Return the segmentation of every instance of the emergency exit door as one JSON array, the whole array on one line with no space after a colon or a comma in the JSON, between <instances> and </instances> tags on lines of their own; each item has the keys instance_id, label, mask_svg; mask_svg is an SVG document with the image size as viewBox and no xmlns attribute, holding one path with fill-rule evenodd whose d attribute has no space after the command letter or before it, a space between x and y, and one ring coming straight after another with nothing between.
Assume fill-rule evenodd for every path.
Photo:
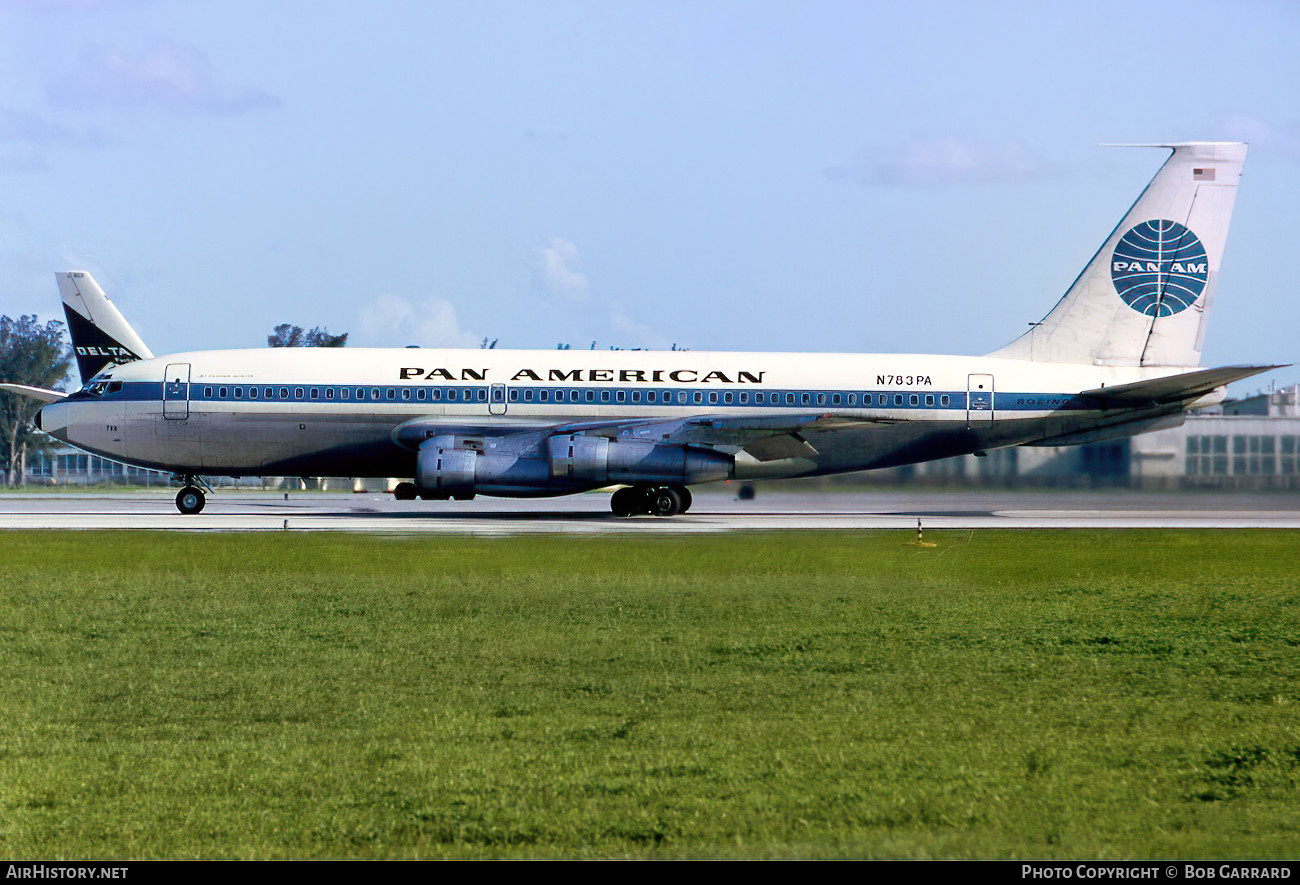
<instances>
[{"instance_id":1,"label":"emergency exit door","mask_svg":"<svg viewBox=\"0 0 1300 885\"><path fill-rule=\"evenodd\" d=\"M994 406L994 376L990 374L968 374L967 414L967 425L992 423L995 417Z\"/></svg>"}]
</instances>

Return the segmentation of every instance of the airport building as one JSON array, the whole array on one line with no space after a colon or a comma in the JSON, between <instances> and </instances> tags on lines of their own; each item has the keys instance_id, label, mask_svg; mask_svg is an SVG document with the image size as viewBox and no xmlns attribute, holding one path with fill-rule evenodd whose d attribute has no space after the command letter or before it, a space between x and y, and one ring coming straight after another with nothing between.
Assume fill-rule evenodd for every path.
<instances>
[{"instance_id":1,"label":"airport building","mask_svg":"<svg viewBox=\"0 0 1300 885\"><path fill-rule=\"evenodd\" d=\"M935 484L1001 485L1036 485L1093 488L1113 487L1158 489L1211 488L1238 490L1300 489L1300 384L1203 409L1187 417L1182 426L1118 440L1074 447L1021 447L990 451L985 457L965 456L885 471L895 481L922 481Z\"/></svg>"}]
</instances>

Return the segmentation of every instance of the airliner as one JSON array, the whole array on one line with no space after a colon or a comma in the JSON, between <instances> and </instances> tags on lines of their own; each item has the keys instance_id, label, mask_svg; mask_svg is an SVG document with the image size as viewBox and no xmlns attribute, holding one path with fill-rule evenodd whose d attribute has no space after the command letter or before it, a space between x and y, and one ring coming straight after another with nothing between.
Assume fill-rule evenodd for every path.
<instances>
[{"instance_id":1,"label":"airliner","mask_svg":"<svg viewBox=\"0 0 1300 885\"><path fill-rule=\"evenodd\" d=\"M280 348L185 352L155 357L88 272L56 273L83 387L72 395L10 383L2 388L45 400L36 423L52 437L109 459L174 474L181 487L175 505L185 515L204 509L206 476L398 477L396 499L470 499L476 496L557 496L610 487L613 514L672 516L689 510L692 485L718 481L806 477L883 468L1014 446L1069 446L1119 438L1180 424L1189 410L1222 401L1226 385L1277 366L1200 367L1204 336L1246 148L1241 142L1154 144L1171 152L1145 189L1051 311L1008 344L985 355L424 349Z\"/></svg>"}]
</instances>

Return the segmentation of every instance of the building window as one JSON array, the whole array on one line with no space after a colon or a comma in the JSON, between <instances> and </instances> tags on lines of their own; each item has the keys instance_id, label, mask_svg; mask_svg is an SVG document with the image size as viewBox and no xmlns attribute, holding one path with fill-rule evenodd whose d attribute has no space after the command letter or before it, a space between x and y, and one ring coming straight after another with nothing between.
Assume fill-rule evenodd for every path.
<instances>
[{"instance_id":1,"label":"building window","mask_svg":"<svg viewBox=\"0 0 1300 885\"><path fill-rule=\"evenodd\" d=\"M1239 435L1233 437L1233 474L1248 476L1272 475L1277 472L1276 439L1273 435Z\"/></svg>"},{"instance_id":2,"label":"building window","mask_svg":"<svg viewBox=\"0 0 1300 885\"><path fill-rule=\"evenodd\" d=\"M1187 451L1185 473L1189 476L1227 476L1229 467L1227 435L1188 435L1186 443Z\"/></svg>"}]
</instances>

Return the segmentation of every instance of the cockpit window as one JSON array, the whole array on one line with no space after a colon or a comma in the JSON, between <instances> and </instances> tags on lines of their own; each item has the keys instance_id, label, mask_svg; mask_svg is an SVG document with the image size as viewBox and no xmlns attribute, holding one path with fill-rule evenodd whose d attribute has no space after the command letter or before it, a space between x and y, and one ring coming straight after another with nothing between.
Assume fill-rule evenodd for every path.
<instances>
[{"instance_id":1,"label":"cockpit window","mask_svg":"<svg viewBox=\"0 0 1300 885\"><path fill-rule=\"evenodd\" d=\"M108 383L112 376L110 373L100 373L90 379L83 388L83 392L93 396L102 396L105 392L109 385ZM121 383L117 381L117 387L111 392L115 392L120 389Z\"/></svg>"}]
</instances>

